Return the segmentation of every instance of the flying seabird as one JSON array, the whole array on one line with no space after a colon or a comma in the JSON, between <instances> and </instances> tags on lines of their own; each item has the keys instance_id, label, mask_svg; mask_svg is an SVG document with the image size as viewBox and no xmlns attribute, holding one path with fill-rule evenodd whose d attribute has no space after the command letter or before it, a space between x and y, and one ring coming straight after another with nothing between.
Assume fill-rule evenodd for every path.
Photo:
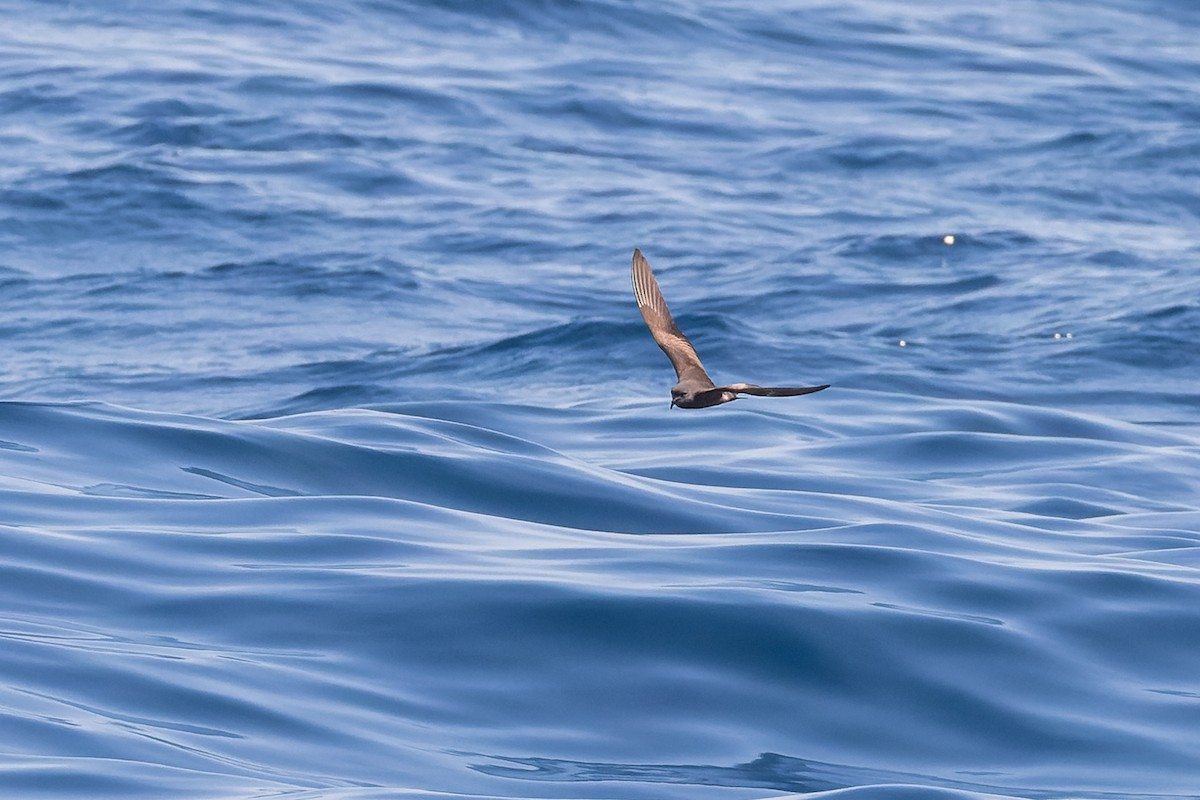
<instances>
[{"instance_id":1,"label":"flying seabird","mask_svg":"<svg viewBox=\"0 0 1200 800\"><path fill-rule=\"evenodd\" d=\"M763 396L794 396L812 393L828 388L829 385L806 387L765 387L744 383L715 386L703 367L692 344L676 325L649 265L639 249L634 250L632 262L632 283L639 310L654 339L670 360L676 372L678 382L671 390L672 398L671 407L692 408L704 408L735 400L739 394Z\"/></svg>"}]
</instances>

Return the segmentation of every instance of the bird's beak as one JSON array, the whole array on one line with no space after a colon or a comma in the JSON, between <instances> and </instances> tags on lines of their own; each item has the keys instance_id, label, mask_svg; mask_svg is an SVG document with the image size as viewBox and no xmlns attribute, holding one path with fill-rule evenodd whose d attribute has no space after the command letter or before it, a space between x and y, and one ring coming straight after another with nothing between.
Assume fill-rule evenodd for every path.
<instances>
[{"instance_id":1,"label":"bird's beak","mask_svg":"<svg viewBox=\"0 0 1200 800\"><path fill-rule=\"evenodd\" d=\"M673 409L677 404L675 399L673 398L671 401L670 408Z\"/></svg>"}]
</instances>

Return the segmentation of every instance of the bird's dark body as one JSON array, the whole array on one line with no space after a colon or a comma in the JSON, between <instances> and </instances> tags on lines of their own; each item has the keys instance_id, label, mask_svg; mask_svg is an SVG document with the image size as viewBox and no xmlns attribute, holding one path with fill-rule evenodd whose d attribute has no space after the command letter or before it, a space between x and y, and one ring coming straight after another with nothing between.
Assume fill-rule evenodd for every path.
<instances>
[{"instance_id":1,"label":"bird's dark body","mask_svg":"<svg viewBox=\"0 0 1200 800\"><path fill-rule=\"evenodd\" d=\"M828 385L805 387L764 387L743 383L716 386L705 371L692 344L678 327L671 315L648 263L639 250L635 248L632 265L632 282L639 309L654 339L670 360L677 374L677 382L671 391L672 397L671 406L683 408L706 408L735 400L741 394L764 396L793 396L811 393L825 389Z\"/></svg>"},{"instance_id":2,"label":"bird's dark body","mask_svg":"<svg viewBox=\"0 0 1200 800\"><path fill-rule=\"evenodd\" d=\"M736 399L736 393L728 390L713 388L705 389L686 386L681 382L672 388L672 406L683 408L703 408L721 404Z\"/></svg>"}]
</instances>

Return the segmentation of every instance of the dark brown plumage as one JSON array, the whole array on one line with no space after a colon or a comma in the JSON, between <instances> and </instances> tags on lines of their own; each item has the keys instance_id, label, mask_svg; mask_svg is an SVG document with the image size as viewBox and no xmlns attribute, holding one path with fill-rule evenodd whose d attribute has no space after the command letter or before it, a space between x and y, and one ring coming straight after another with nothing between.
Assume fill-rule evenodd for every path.
<instances>
[{"instance_id":1,"label":"dark brown plumage","mask_svg":"<svg viewBox=\"0 0 1200 800\"><path fill-rule=\"evenodd\" d=\"M654 339L670 360L677 374L677 383L672 389L671 407L702 408L733 401L740 394L763 396L793 396L807 394L826 389L828 385L808 387L763 387L744 383L716 386L708 376L692 344L677 326L669 310L649 265L639 249L634 250L632 265L632 282L639 310Z\"/></svg>"}]
</instances>

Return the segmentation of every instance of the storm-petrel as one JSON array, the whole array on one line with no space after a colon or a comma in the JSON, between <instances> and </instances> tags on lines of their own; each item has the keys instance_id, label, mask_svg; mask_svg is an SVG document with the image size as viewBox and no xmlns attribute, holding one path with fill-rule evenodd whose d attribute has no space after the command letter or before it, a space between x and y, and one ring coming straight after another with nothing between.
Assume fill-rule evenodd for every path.
<instances>
[{"instance_id":1,"label":"storm-petrel","mask_svg":"<svg viewBox=\"0 0 1200 800\"><path fill-rule=\"evenodd\" d=\"M811 393L825 389L828 385L805 387L765 387L743 383L715 386L703 367L692 344L677 326L669 310L649 265L639 249L634 250L632 262L632 282L639 310L655 341L668 357L675 369L678 381L671 391L672 396L671 407L692 408L704 408L735 400L739 394L763 396L793 396Z\"/></svg>"}]
</instances>

